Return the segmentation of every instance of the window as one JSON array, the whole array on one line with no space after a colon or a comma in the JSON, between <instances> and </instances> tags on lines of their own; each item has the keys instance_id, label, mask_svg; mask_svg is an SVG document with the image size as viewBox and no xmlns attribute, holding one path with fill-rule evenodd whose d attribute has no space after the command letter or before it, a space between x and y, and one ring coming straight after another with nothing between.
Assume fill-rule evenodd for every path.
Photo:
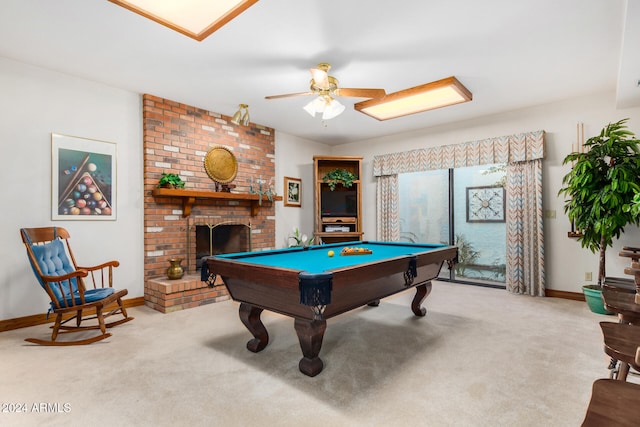
<instances>
[{"instance_id":1,"label":"window","mask_svg":"<svg viewBox=\"0 0 640 427\"><path fill-rule=\"evenodd\" d=\"M495 164L453 169L399 174L400 228L401 240L424 243L438 243L455 244L459 249L459 262L452 271L443 266L440 278L467 283L504 287L505 283L506 257L506 229L504 205L504 182L506 174L506 165Z\"/></svg>"}]
</instances>

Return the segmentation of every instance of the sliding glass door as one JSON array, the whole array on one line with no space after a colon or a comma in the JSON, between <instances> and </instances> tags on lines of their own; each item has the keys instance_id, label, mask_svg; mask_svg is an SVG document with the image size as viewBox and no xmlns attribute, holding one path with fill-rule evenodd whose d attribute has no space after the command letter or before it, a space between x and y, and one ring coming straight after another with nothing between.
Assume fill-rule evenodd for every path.
<instances>
[{"instance_id":1,"label":"sliding glass door","mask_svg":"<svg viewBox=\"0 0 640 427\"><path fill-rule=\"evenodd\" d=\"M440 278L467 283L504 287L505 281L506 256L505 198L504 181L506 168L502 165L482 165L482 166L401 174L399 176L400 226L401 240L425 243L438 243L455 244L459 249L459 262L451 271L443 265Z\"/></svg>"}]
</instances>

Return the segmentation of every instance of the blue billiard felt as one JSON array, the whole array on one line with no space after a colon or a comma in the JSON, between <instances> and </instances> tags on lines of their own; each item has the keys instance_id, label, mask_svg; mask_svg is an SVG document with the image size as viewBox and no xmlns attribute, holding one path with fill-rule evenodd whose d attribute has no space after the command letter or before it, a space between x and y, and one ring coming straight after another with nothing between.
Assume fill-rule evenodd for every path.
<instances>
[{"instance_id":1,"label":"blue billiard felt","mask_svg":"<svg viewBox=\"0 0 640 427\"><path fill-rule=\"evenodd\" d=\"M306 248L292 248L255 252L249 252L230 254L216 255L217 258L231 259L242 262L264 266L284 268L312 273L318 273L363 264L421 253L447 246L439 244L417 244L397 242L362 242L358 241L314 246ZM363 247L371 250L372 254L340 256L340 251L345 247ZM333 257L328 256L328 250L333 250L335 254Z\"/></svg>"}]
</instances>

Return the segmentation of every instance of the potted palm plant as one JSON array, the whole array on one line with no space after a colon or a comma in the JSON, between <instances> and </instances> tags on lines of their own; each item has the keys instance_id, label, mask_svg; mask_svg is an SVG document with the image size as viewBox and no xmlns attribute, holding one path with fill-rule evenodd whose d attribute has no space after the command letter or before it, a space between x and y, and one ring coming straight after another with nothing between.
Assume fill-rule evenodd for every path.
<instances>
[{"instance_id":1,"label":"potted palm plant","mask_svg":"<svg viewBox=\"0 0 640 427\"><path fill-rule=\"evenodd\" d=\"M597 285L584 285L583 291L592 312L606 313L601 301L601 289L606 276L605 257L606 249L612 246L614 238L618 239L627 224L640 224L640 216L634 214L630 206L636 193L640 190L640 141L635 138L635 134L626 128L627 118L614 123L610 123L597 135L588 139L584 144L584 151L573 152L565 157L563 164L573 163L571 171L563 177L563 186L557 194L567 196L563 209L575 226L581 246L599 254Z\"/></svg>"}]
</instances>

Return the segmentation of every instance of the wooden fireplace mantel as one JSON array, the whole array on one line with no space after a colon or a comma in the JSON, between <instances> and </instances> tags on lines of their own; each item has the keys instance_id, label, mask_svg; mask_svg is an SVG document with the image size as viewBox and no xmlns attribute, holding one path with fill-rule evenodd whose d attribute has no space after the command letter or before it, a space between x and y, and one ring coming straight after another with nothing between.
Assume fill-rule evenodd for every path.
<instances>
[{"instance_id":1,"label":"wooden fireplace mantel","mask_svg":"<svg viewBox=\"0 0 640 427\"><path fill-rule=\"evenodd\" d=\"M192 207L195 203L196 199L235 200L240 201L250 201L251 216L257 216L260 206L260 196L257 194L221 192L181 189L155 188L152 192L153 197L165 197L178 198L182 199L183 217L189 217ZM261 203L272 203L264 194ZM282 201L282 196L274 196L273 201Z\"/></svg>"}]
</instances>

